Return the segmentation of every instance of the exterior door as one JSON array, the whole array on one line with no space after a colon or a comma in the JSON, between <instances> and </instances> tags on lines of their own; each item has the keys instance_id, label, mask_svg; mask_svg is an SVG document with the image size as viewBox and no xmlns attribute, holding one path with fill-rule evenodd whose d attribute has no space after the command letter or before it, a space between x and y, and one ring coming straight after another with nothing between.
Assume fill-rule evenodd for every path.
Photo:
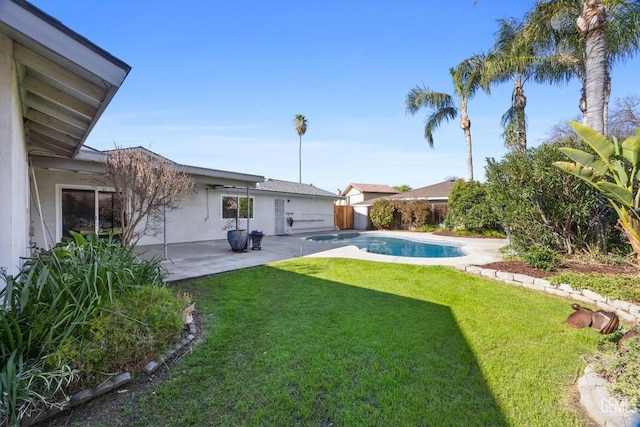
<instances>
[{"instance_id":1,"label":"exterior door","mask_svg":"<svg viewBox=\"0 0 640 427\"><path fill-rule=\"evenodd\" d=\"M285 199L275 199L275 235L285 235Z\"/></svg>"}]
</instances>

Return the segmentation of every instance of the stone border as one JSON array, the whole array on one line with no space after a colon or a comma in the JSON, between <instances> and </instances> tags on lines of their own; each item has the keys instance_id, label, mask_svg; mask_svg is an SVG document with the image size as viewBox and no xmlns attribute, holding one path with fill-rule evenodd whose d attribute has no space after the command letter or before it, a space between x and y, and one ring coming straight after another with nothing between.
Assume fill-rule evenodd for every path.
<instances>
[{"instance_id":1,"label":"stone border","mask_svg":"<svg viewBox=\"0 0 640 427\"><path fill-rule=\"evenodd\" d=\"M582 303L591 305L603 310L613 312L619 317L622 322L629 324L638 324L640 321L640 306L632 303L605 297L586 289L582 290L577 290L566 284L552 285L551 282L545 279L534 278L526 275L510 273L493 269L483 268L479 266L461 266L459 269L466 272L501 281L507 283L527 288L557 296L574 300Z\"/></svg>"},{"instance_id":2,"label":"stone border","mask_svg":"<svg viewBox=\"0 0 640 427\"><path fill-rule=\"evenodd\" d=\"M587 290L576 290L566 284L552 285L550 281L521 274L516 274L475 266L460 266L460 270L477 275L561 297L571 299L595 306L602 310L614 312L623 322L632 324L640 322L640 307L636 304L604 297L594 292ZM578 381L578 388L580 395L580 402L591 418L601 426L614 427L638 427L640 423L640 414L629 409L626 403L614 397L609 393L607 380L598 376L591 368L587 366L584 374Z\"/></svg>"},{"instance_id":3,"label":"stone border","mask_svg":"<svg viewBox=\"0 0 640 427\"><path fill-rule=\"evenodd\" d=\"M103 395L120 387L130 382L132 379L131 373L125 372L105 381L96 387L91 389L86 389L76 393L47 411L40 413L34 417L27 418L22 421L21 426L28 427L41 422L69 409ZM187 337L183 339L165 352L157 361L151 361L144 367L143 372L150 376L180 351L194 340L197 330L194 322L191 323L185 324L189 331Z\"/></svg>"}]
</instances>

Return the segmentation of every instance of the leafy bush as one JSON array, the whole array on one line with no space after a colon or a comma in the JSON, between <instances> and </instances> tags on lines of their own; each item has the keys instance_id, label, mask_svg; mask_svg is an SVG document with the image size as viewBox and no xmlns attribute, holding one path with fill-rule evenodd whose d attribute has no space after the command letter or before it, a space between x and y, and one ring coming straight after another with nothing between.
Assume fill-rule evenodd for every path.
<instances>
[{"instance_id":1,"label":"leafy bush","mask_svg":"<svg viewBox=\"0 0 640 427\"><path fill-rule=\"evenodd\" d=\"M127 247L111 241L101 241L93 234L86 238L73 232L73 240L63 242L48 251L39 253L30 258L16 276L3 276L6 286L0 290L0 367L0 408L2 423L15 424L31 412L36 404L47 404L51 395L73 379L76 373L63 364L52 364L46 359L52 352L83 335L86 327L105 306L144 284L162 284L163 274L158 261L141 261L135 255L132 247Z\"/></svg>"},{"instance_id":2,"label":"leafy bush","mask_svg":"<svg viewBox=\"0 0 640 427\"><path fill-rule=\"evenodd\" d=\"M381 199L373 202L370 208L369 215L373 225L377 229L390 229L392 226L394 218L395 208L394 203L387 199Z\"/></svg>"},{"instance_id":3,"label":"leafy bush","mask_svg":"<svg viewBox=\"0 0 640 427\"><path fill-rule=\"evenodd\" d=\"M416 231L421 232L430 232L439 231L443 229L439 226L431 224L424 224L416 229Z\"/></svg>"},{"instance_id":4,"label":"leafy bush","mask_svg":"<svg viewBox=\"0 0 640 427\"><path fill-rule=\"evenodd\" d=\"M426 224L428 218L431 213L431 207L427 200L399 200L394 202L395 210L400 212L401 218L401 225L403 229L416 229Z\"/></svg>"},{"instance_id":5,"label":"leafy bush","mask_svg":"<svg viewBox=\"0 0 640 427\"><path fill-rule=\"evenodd\" d=\"M534 244L560 252L570 254L581 251L610 253L617 247L623 247L622 234L615 227L617 219L615 213L606 200L594 189L579 179L565 173L553 166L553 162L567 159L558 149L562 146L584 147L581 143L573 141L562 141L562 143L544 144L522 153L509 153L501 160L488 159L486 169L486 189L488 198L494 207L493 211L508 234L512 245L518 250L525 251Z\"/></svg>"},{"instance_id":6,"label":"leafy bush","mask_svg":"<svg viewBox=\"0 0 640 427\"><path fill-rule=\"evenodd\" d=\"M563 273L549 278L550 282L555 285L562 284L567 284L576 290L587 289L606 297L636 303L640 303L640 277L636 275L621 275L594 274L574 273Z\"/></svg>"},{"instance_id":7,"label":"leafy bush","mask_svg":"<svg viewBox=\"0 0 640 427\"><path fill-rule=\"evenodd\" d=\"M449 209L445 224L447 229L451 230L460 229L474 230L479 229L499 229L500 225L492 203L488 199L486 189L484 185L476 181L466 181L459 179L451 190L448 203Z\"/></svg>"},{"instance_id":8,"label":"leafy bush","mask_svg":"<svg viewBox=\"0 0 640 427\"><path fill-rule=\"evenodd\" d=\"M525 261L530 265L536 268L549 271L554 271L561 265L561 257L555 252L549 249L545 249L534 245L524 256Z\"/></svg>"},{"instance_id":9,"label":"leafy bush","mask_svg":"<svg viewBox=\"0 0 640 427\"><path fill-rule=\"evenodd\" d=\"M640 340L635 337L624 341L624 343L619 350L617 344L623 333L619 331L602 339L599 344L598 352L591 357L588 361L592 366L595 372L601 376L609 380L609 390L614 394L626 401L629 410L640 410L640 360L637 355L640 354Z\"/></svg>"},{"instance_id":10,"label":"leafy bush","mask_svg":"<svg viewBox=\"0 0 640 427\"><path fill-rule=\"evenodd\" d=\"M137 371L151 359L174 343L184 326L182 312L187 302L183 297L176 297L168 288L146 285L105 305L98 315L87 324L82 339L69 340L48 358L56 365L66 363L80 371L80 388L93 386L105 379L110 373L128 371Z\"/></svg>"}]
</instances>

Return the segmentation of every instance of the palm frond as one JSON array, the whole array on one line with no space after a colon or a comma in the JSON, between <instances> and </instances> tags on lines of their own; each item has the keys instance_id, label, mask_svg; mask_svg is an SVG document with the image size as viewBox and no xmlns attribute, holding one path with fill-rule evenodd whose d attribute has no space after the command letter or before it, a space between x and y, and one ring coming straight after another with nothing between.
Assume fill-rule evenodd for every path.
<instances>
[{"instance_id":1,"label":"palm frond","mask_svg":"<svg viewBox=\"0 0 640 427\"><path fill-rule=\"evenodd\" d=\"M434 111L431 115L426 118L425 123L425 128L424 135L428 142L430 147L434 146L433 134L434 130L438 128L444 121L454 120L457 116L458 112L458 109L454 107L446 107Z\"/></svg>"},{"instance_id":2,"label":"palm frond","mask_svg":"<svg viewBox=\"0 0 640 427\"><path fill-rule=\"evenodd\" d=\"M424 86L417 86L410 90L406 97L406 112L413 115L422 108L426 108L439 109L451 107L455 105L453 98L449 95L445 93L436 92Z\"/></svg>"}]
</instances>

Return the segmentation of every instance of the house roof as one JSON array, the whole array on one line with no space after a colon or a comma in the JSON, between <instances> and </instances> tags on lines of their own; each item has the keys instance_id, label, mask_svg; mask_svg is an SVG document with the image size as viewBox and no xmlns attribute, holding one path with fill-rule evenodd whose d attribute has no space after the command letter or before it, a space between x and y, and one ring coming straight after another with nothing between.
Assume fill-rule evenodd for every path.
<instances>
[{"instance_id":1,"label":"house roof","mask_svg":"<svg viewBox=\"0 0 640 427\"><path fill-rule=\"evenodd\" d=\"M301 195L319 197L337 199L342 199L343 197L322 189L318 188L312 185L268 178L261 182L256 185L256 189L267 192L284 193L294 195Z\"/></svg>"},{"instance_id":2,"label":"house roof","mask_svg":"<svg viewBox=\"0 0 640 427\"><path fill-rule=\"evenodd\" d=\"M352 188L357 190L362 193L379 193L392 194L399 193L399 191L387 185L373 184L366 184L350 183L345 190L341 193L344 197Z\"/></svg>"},{"instance_id":3,"label":"house roof","mask_svg":"<svg viewBox=\"0 0 640 427\"><path fill-rule=\"evenodd\" d=\"M393 195L388 198L395 199L423 199L432 200L439 199L444 200L448 199L451 190L457 181L455 180L449 180L409 191Z\"/></svg>"},{"instance_id":4,"label":"house roof","mask_svg":"<svg viewBox=\"0 0 640 427\"><path fill-rule=\"evenodd\" d=\"M75 156L129 72L131 67L125 63L70 29L54 18L24 0L0 0L0 31L12 39L13 58L17 69L18 81L27 147L30 154L71 158Z\"/></svg>"},{"instance_id":5,"label":"house roof","mask_svg":"<svg viewBox=\"0 0 640 427\"><path fill-rule=\"evenodd\" d=\"M451 190L457 181L455 180L450 180L423 187L413 190L397 194L383 196L376 198L353 204L355 206L369 206L377 200L386 199L405 200L422 199L430 201L447 201Z\"/></svg>"},{"instance_id":6,"label":"house roof","mask_svg":"<svg viewBox=\"0 0 640 427\"><path fill-rule=\"evenodd\" d=\"M72 159L58 158L47 156L31 156L33 166L43 169L62 170L92 173L105 173L106 169L105 166L107 151L100 151L83 145L76 157ZM227 186L240 185L245 188L248 183L250 187L264 180L263 176L241 173L220 170L180 164L174 162L152 151L142 147L133 147L125 149L135 149L145 151L151 155L163 158L170 162L175 164L177 168L193 176L198 178L197 181L216 186Z\"/></svg>"}]
</instances>

